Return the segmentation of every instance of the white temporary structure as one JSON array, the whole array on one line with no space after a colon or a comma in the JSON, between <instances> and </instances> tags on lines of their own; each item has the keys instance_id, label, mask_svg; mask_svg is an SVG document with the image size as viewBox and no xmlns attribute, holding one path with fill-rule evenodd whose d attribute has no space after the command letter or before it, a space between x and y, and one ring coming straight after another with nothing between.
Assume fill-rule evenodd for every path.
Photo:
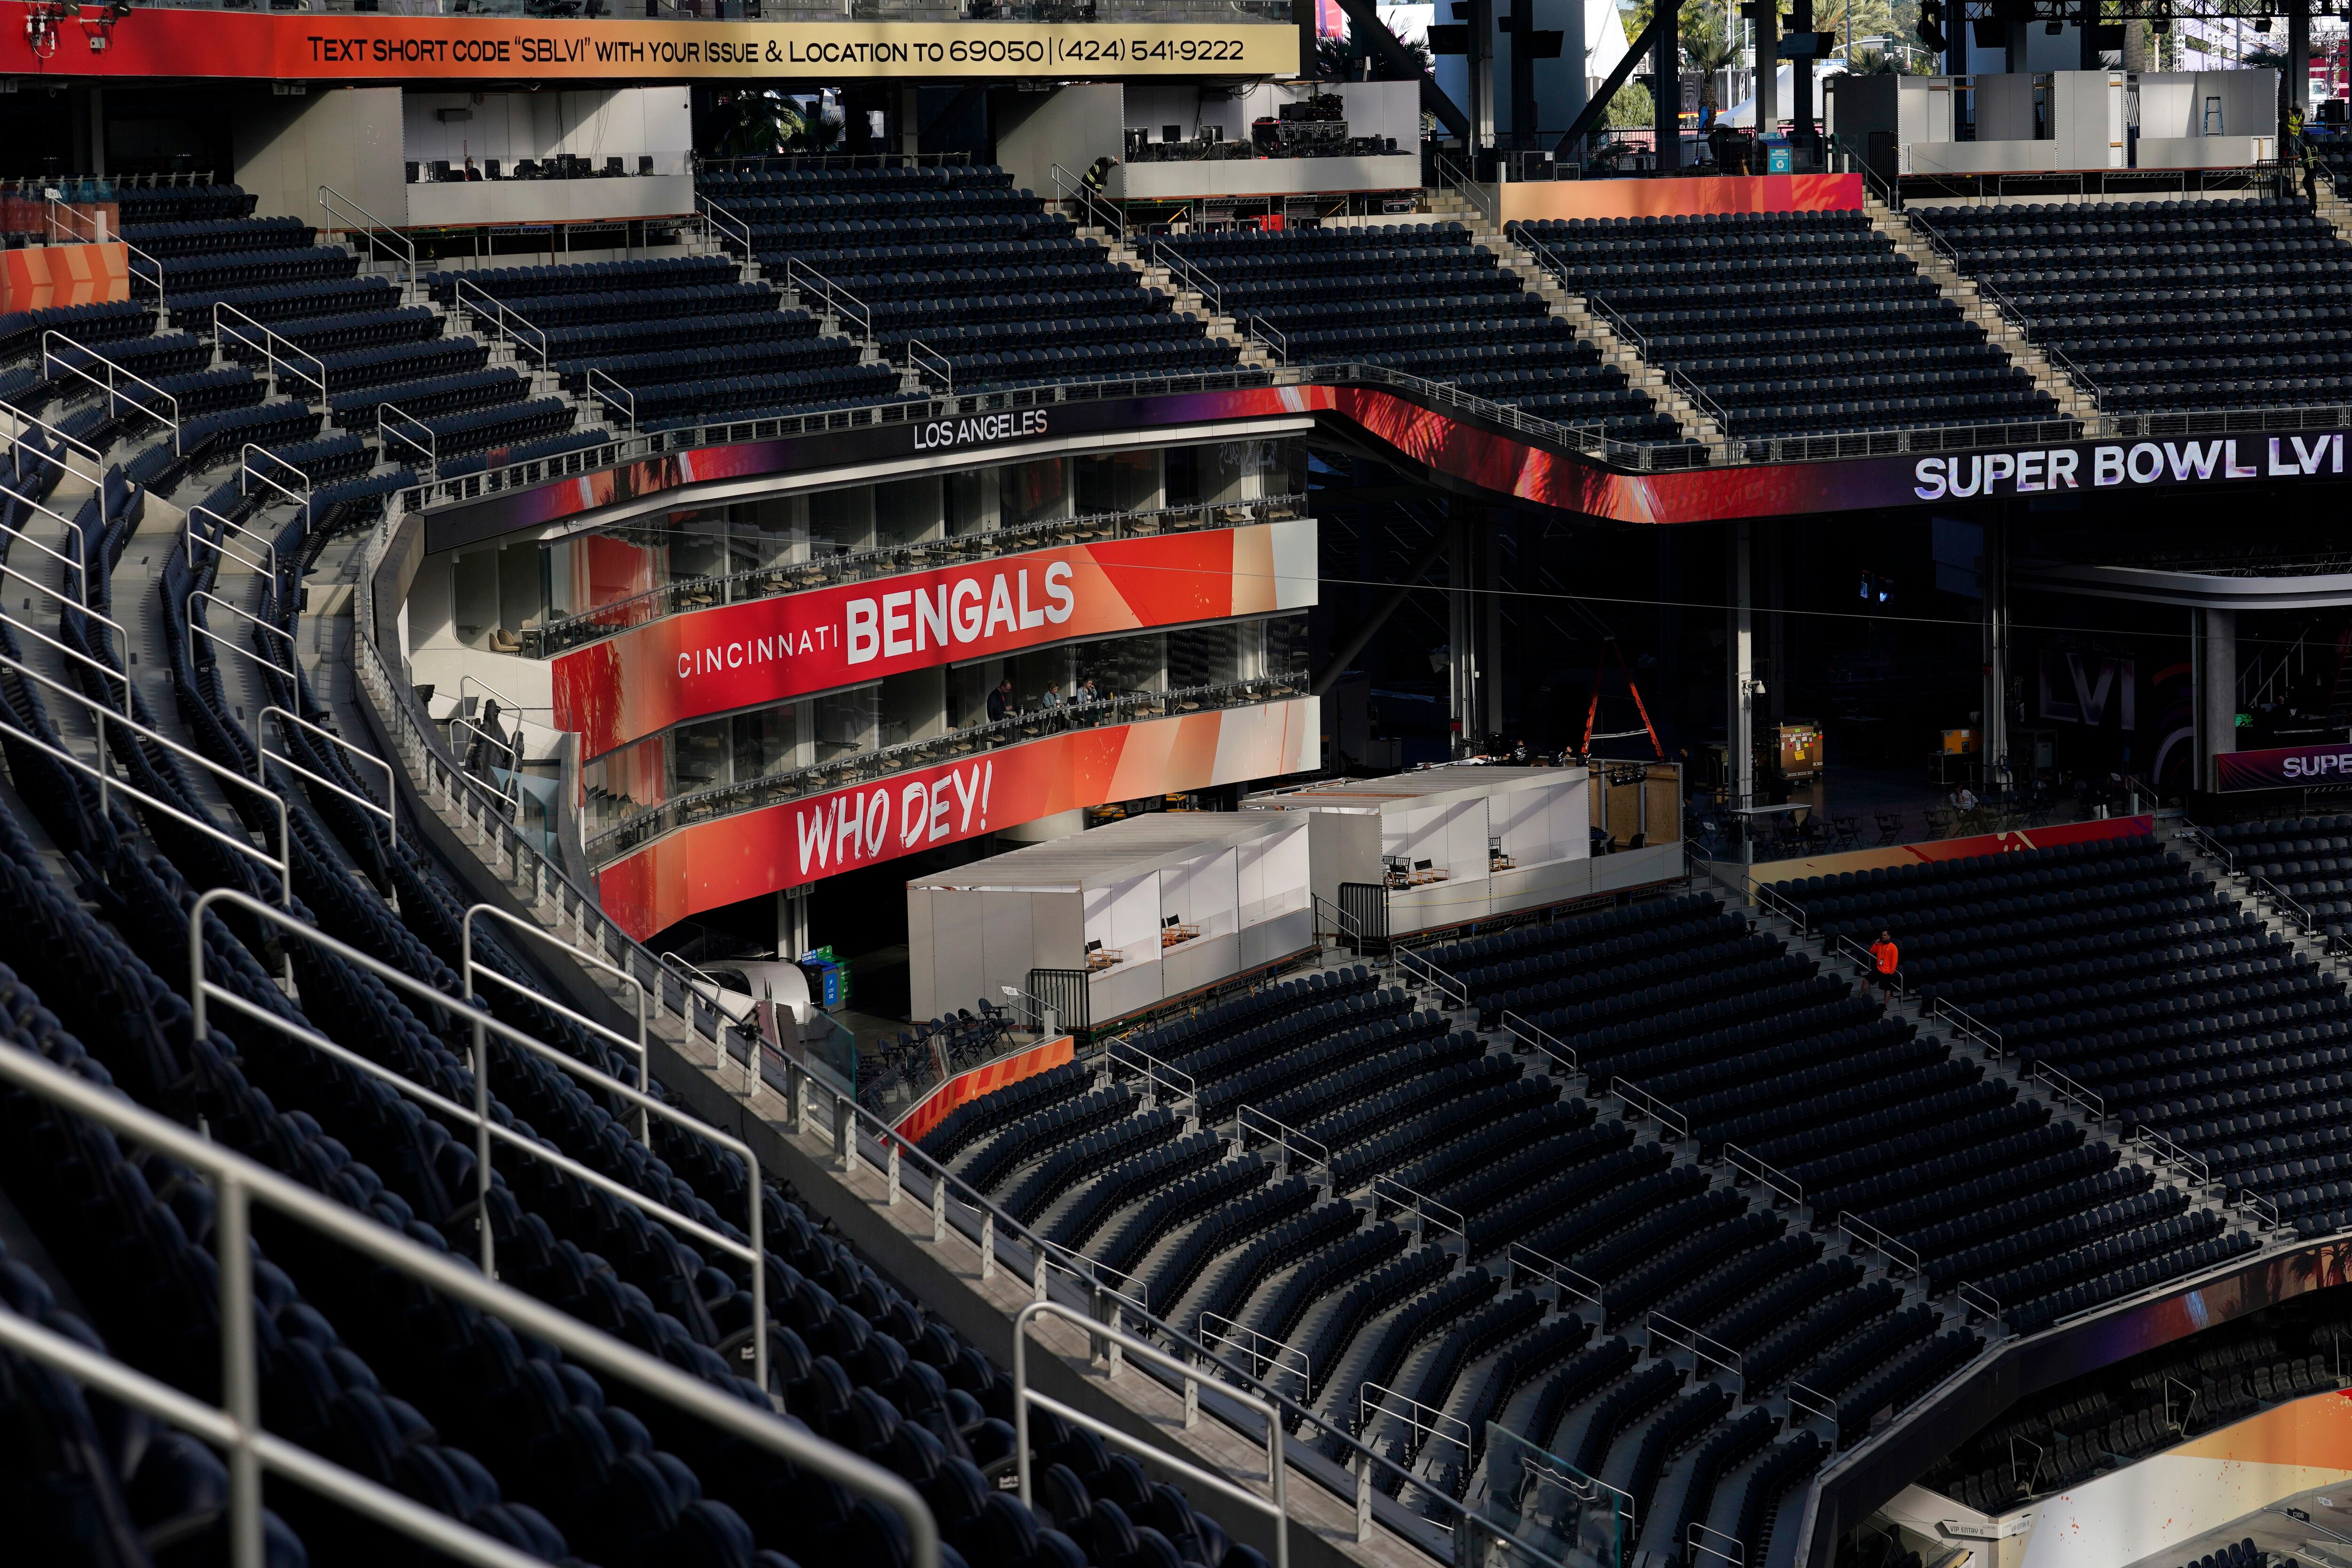
<instances>
[{"instance_id":1,"label":"white temporary structure","mask_svg":"<svg viewBox=\"0 0 2352 1568\"><path fill-rule=\"evenodd\" d=\"M1000 996L1003 985L1026 988L1032 969L1087 971L1091 1021L1097 1026L1308 949L1314 941L1308 884L1307 822L1255 813L1169 812L1133 816L1048 843L1029 846L908 883L911 1005L918 1017Z\"/></svg>"}]
</instances>

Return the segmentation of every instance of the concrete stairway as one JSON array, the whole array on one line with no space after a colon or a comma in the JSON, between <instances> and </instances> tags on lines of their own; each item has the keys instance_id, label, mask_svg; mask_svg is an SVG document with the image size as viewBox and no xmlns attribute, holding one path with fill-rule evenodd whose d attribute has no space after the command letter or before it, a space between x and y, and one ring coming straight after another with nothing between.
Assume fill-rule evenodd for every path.
<instances>
[{"instance_id":1,"label":"concrete stairway","mask_svg":"<svg viewBox=\"0 0 2352 1568\"><path fill-rule=\"evenodd\" d=\"M1135 272L1145 287L1156 289L1173 297L1173 309L1202 317L1211 338L1236 345L1244 367L1272 370L1278 362L1265 342L1252 336L1230 317L1217 312L1199 291L1178 281L1168 266L1146 258L1125 239L1100 226L1080 226L1076 232L1106 247L1109 259Z\"/></svg>"},{"instance_id":2,"label":"concrete stairway","mask_svg":"<svg viewBox=\"0 0 2352 1568\"><path fill-rule=\"evenodd\" d=\"M2009 318L1904 217L1894 213L1874 196L1866 196L1866 209L1872 225L1927 277L2017 364L2027 370L2037 386L2055 400L2063 415L2082 422L2085 434L2096 434L2101 421L2093 388L2077 381L2028 338L2022 328Z\"/></svg>"},{"instance_id":3,"label":"concrete stairway","mask_svg":"<svg viewBox=\"0 0 2352 1568\"><path fill-rule=\"evenodd\" d=\"M2021 1099L2039 1100L2051 1107L2053 1121L2081 1123L2088 1140L2116 1143L2124 1162L2150 1169L2158 1183L2186 1194L2192 1207L2221 1215L2230 1227L2264 1247L2273 1239L2254 1217L2226 1204L2221 1187L2200 1182L2190 1171L2167 1158L2148 1144L2131 1141L2132 1128L2105 1121L2069 1096L2062 1085L2024 1069L2012 1058L1990 1055L1956 1031L1950 1021L1931 1016L1917 997L1895 998L1891 1012L1916 1022L1922 1033L1936 1032L1950 1036L1957 1050L1981 1055L1988 1079L2015 1085ZM1826 939L1808 937L1769 910L1750 908L1760 928L1782 936L1792 951L1818 953L1825 972L1852 972L1853 964L1832 952Z\"/></svg>"},{"instance_id":4,"label":"concrete stairway","mask_svg":"<svg viewBox=\"0 0 2352 1568\"><path fill-rule=\"evenodd\" d=\"M1710 464L1729 461L1732 442L1717 420L1694 402L1663 368L1651 363L1580 295L1573 293L1527 248L1502 232L1485 212L1454 191L1443 189L1428 192L1431 218L1461 223L1471 231L1474 242L1495 253L1501 264L1515 271L1528 289L1545 300L1551 312L1571 321L1580 335L1597 345L1604 362L1621 370L1630 384L1642 391L1688 434L1708 447Z\"/></svg>"}]
</instances>

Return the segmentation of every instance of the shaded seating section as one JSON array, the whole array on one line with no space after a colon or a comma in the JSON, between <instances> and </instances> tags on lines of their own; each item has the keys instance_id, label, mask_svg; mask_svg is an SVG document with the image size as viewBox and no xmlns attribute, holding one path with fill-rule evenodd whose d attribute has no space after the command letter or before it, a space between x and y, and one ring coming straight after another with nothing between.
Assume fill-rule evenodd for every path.
<instances>
[{"instance_id":1,"label":"shaded seating section","mask_svg":"<svg viewBox=\"0 0 2352 1568\"><path fill-rule=\"evenodd\" d=\"M135 300L120 301L0 313L0 363L15 363L29 358L38 361L44 334L54 331L75 342L94 345L146 336L154 330L155 317L152 307Z\"/></svg>"},{"instance_id":2,"label":"shaded seating section","mask_svg":"<svg viewBox=\"0 0 2352 1568\"><path fill-rule=\"evenodd\" d=\"M762 172L708 171L697 189L745 227L752 258L778 286L801 287L809 276L845 293L868 313L877 343L889 359L907 364L915 341L946 364L958 392L1073 381L1233 372L1239 363L1234 346L1209 337L1203 321L1172 310L1170 295L1143 287L1134 272L995 165L971 164L887 169L799 169ZM934 371L939 361L917 356Z\"/></svg>"},{"instance_id":3,"label":"shaded seating section","mask_svg":"<svg viewBox=\"0 0 2352 1568\"><path fill-rule=\"evenodd\" d=\"M887 1517L588 1373L547 1346L367 1268L298 1229L269 1226L256 1247L263 1408L272 1428L542 1560L757 1568L907 1563L908 1543ZM13 743L0 825L0 961L39 965L43 994L0 973L0 1048L35 1048L438 1249L468 1251L477 1235L471 1142L383 1083L225 1011L201 1039L187 1031L185 906L196 889L227 884L272 900L277 879L161 813L134 812ZM1039 1421L1032 1435L1072 1477L1045 1515L994 1492L1012 1454L1008 1383L976 1350L812 1221L786 1186L761 1184L775 1377L795 1419L908 1478L928 1499L960 1561L979 1568L1075 1567L1123 1529L1127 1563L1148 1529L1166 1545L1154 1563L1264 1568L1168 1488L1145 1487L1057 1422ZM448 1010L413 1009L360 970L236 917L205 931L208 973L246 1000L463 1104L473 1091L455 975L466 887L403 832L396 847L348 802L274 768L260 773L289 803L294 912L451 994ZM219 1367L208 1187L22 1095L1 1099L0 1184L100 1321L91 1326L131 1363L202 1393ZM751 1402L747 1264L705 1258L633 1206L541 1161L502 1158L482 1220L498 1238L502 1279ZM301 575L339 534L373 520L379 475L325 485L300 512L224 487L212 499L272 536L280 574L222 584L215 553L171 545L159 589L177 720L194 746L250 777L260 764L209 643L192 655L181 622L196 587L245 597L266 623L291 632ZM652 1147L632 1138L622 1105L532 1055L491 1047L493 1116L615 1183L734 1237L756 1173L686 1131L656 1120ZM273 1568L380 1558L381 1536L296 1489L274 1489ZM633 1079L632 1065L530 998L531 973L495 931L476 931L475 955L525 988L488 1004L501 1016L604 1072ZM141 521L147 492L121 475L80 510L100 610L130 615L105 589ZM109 738L122 777L200 820L221 821L175 757ZM173 1461L125 1517L139 1524L218 1505L219 1485L197 1460ZM0 680L0 710L23 732L54 740L61 728L37 686ZM342 753L294 731L284 742L294 762L358 795L368 787ZM268 700L332 724L305 674L255 677ZM55 619L58 640L102 664L117 656L73 611ZM79 856L89 903L54 879L58 849ZM37 498L51 493L53 468L19 460L16 481ZM267 655L266 631L217 627ZM1053 1531L1062 1518L1085 1530L1087 1548ZM299 1002L270 973L290 961ZM274 811L226 825L236 835Z\"/></svg>"},{"instance_id":4,"label":"shaded seating section","mask_svg":"<svg viewBox=\"0 0 2352 1568\"><path fill-rule=\"evenodd\" d=\"M297 219L251 216L252 197L232 185L125 190L125 237L152 261L134 260L131 301L43 311L0 319L0 397L100 449L125 444L119 457L142 488L161 496L258 446L314 480L354 479L383 465L378 447L320 432L329 421L355 436L374 434L384 402L433 423L442 454L452 458L568 432L576 417L568 405L520 405L529 386L512 369L488 369L488 348L470 338L444 338L442 315L425 306L402 306L393 282L361 272L358 257L340 246L319 246L315 230ZM90 375L116 383L112 394L67 367L82 358L69 346L43 361L44 332L54 330L88 349ZM160 287L170 325L159 332L150 303ZM220 306L266 324L277 343ZM93 363L100 357L128 374L124 377Z\"/></svg>"},{"instance_id":5,"label":"shaded seating section","mask_svg":"<svg viewBox=\"0 0 2352 1568\"><path fill-rule=\"evenodd\" d=\"M2059 1222L2050 1237L1970 1262L1983 1273L2040 1267L2044 1296L2129 1265L2099 1247L2119 1234L2179 1240L2161 1226L2180 1215L2116 1171L2114 1151L2049 1131L2050 1113L1954 1052L1703 896L1671 896L1425 951L1493 1013L1540 994L1594 1091L1639 1081L1694 1137L1671 1142L1540 1071L1503 1036L1489 1043L1369 974L1276 985L1129 1037L1104 1088L1066 1068L1066 1087L1031 1079L961 1109L932 1135L1012 1213L1130 1273L1161 1317L1211 1342L1243 1329L1289 1347L1257 1371L1343 1430L1356 1431L1360 1396L1372 1384L1470 1425L1470 1450L1390 1411L1374 1415L1358 1436L1437 1489L1465 1496L1480 1476L1490 1419L1638 1496L1671 1525L1774 1531L1782 1497L1889 1410L1900 1411L1982 1348L1958 1305L1922 1306L1822 1231L1843 1209L1774 1210L1769 1192L1677 1155L1737 1141L1855 1203L1919 1205L1909 1224L1955 1255L2010 1232L1971 1228L1988 1194L2015 1170L2031 1203L2008 1217ZM1742 1367L1654 1359L1632 1347L1662 1334L1696 1335ZM1759 1404L1801 1384L1828 1416L1795 1434ZM1909 1167L1958 1152L1979 1180L1911 1182ZM1233 1140L1213 1149L1182 1132L1187 1111ZM1761 995L1752 1018L1720 1006ZM1137 1110L1145 1089L1173 1102ZM1558 1279L1558 1313L1540 1298Z\"/></svg>"},{"instance_id":6,"label":"shaded seating section","mask_svg":"<svg viewBox=\"0 0 2352 1568\"><path fill-rule=\"evenodd\" d=\"M2261 1313L2216 1323L2195 1335L2023 1395L1973 1436L1953 1447L1921 1477L1919 1484L1989 1512L2001 1512L2032 1499L2055 1494L2236 1423L2263 1409L2340 1389L2337 1339L2352 1330L2352 1314L2325 1295L2291 1300ZM2213 1568L2259 1568L2261 1558L2235 1549L2199 1560Z\"/></svg>"},{"instance_id":7,"label":"shaded seating section","mask_svg":"<svg viewBox=\"0 0 2352 1568\"><path fill-rule=\"evenodd\" d=\"M1903 950L1905 984L1997 1034L2005 1055L2059 1070L2062 1089L2133 1127L2152 1127L2193 1152L2213 1152L2249 1112L2294 1122L2294 1099L2328 1094L2327 1081L2265 1090L2254 1074L2220 1073L2210 1092L2169 1068L2200 1058L2207 1042L2280 1036L2277 1046L2246 1048L2291 1056L2297 1029L2347 1016L2340 983L2287 947L2160 842L2147 835L1777 883L1815 931L1860 942L1888 928ZM2114 1152L2040 1108L2018 1103L1967 1111L1962 1120L1920 1130L1901 1162L1874 1171L1840 1160L1796 1166L1811 1202L1845 1205L1921 1252L1934 1279L1970 1284L2000 1304L2004 1322L2019 1331L2225 1261L2256 1244L2208 1209L2187 1213L2171 1191L2151 1194L2137 1175L2116 1173Z\"/></svg>"},{"instance_id":8,"label":"shaded seating section","mask_svg":"<svg viewBox=\"0 0 2352 1568\"><path fill-rule=\"evenodd\" d=\"M2258 1194L2306 1237L2352 1228L2352 1137L2341 1132L2352 1088L2352 1014L2336 989L2272 932L2240 937L2232 970L2266 983L2268 1006L2197 1021L2130 1056L2133 1112L2193 1149L2232 1190ZM2209 828L2236 870L2264 879L2305 905L2326 931L2340 935L2352 918L2343 882L2352 868L2352 816L2263 819Z\"/></svg>"},{"instance_id":9,"label":"shaded seating section","mask_svg":"<svg viewBox=\"0 0 2352 1568\"><path fill-rule=\"evenodd\" d=\"M1963 272L1994 288L2021 312L2034 339L2080 366L2095 387L2103 407L2115 412L2240 408L2341 402L2352 372L2343 346L2344 328L2352 322L2352 247L2299 196L2161 201L1957 204L1914 207L1909 221L1950 247Z\"/></svg>"},{"instance_id":10,"label":"shaded seating section","mask_svg":"<svg viewBox=\"0 0 2352 1568\"><path fill-rule=\"evenodd\" d=\"M1512 225L1513 236L1540 245L1562 265L1566 286L1603 302L1641 334L1649 361L1681 373L1721 409L1730 436L1796 436L2058 419L2056 405L1872 225L1862 211L1543 220Z\"/></svg>"},{"instance_id":11,"label":"shaded seating section","mask_svg":"<svg viewBox=\"0 0 2352 1568\"><path fill-rule=\"evenodd\" d=\"M1665 445L1683 443L1680 428L1561 320L1458 223L1168 236L1152 241L1153 256L1171 256L1214 281L1223 312L1246 326L1258 321L1272 329L1293 363L1355 362L1460 385L1463 390L1559 423L1593 429L1622 441Z\"/></svg>"},{"instance_id":12,"label":"shaded seating section","mask_svg":"<svg viewBox=\"0 0 2352 1568\"><path fill-rule=\"evenodd\" d=\"M551 366L564 388L606 417L634 421L640 429L691 428L711 418L757 418L886 401L898 389L899 374L887 363L860 363L860 346L846 337L818 335L818 322L804 310L780 309L780 295L768 282L744 282L727 256L695 256L596 263L487 268L430 273L424 282L434 299L456 311L481 310L484 297L496 301L521 354Z\"/></svg>"}]
</instances>

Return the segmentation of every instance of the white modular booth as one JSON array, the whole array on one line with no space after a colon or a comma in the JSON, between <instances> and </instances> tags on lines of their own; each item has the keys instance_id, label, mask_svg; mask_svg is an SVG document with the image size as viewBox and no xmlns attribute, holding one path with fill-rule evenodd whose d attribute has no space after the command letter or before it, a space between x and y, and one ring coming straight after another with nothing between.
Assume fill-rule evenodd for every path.
<instances>
[{"instance_id":1,"label":"white modular booth","mask_svg":"<svg viewBox=\"0 0 2352 1568\"><path fill-rule=\"evenodd\" d=\"M1387 936L1402 936L1678 878L1684 873L1682 846L1674 840L1594 858L1591 848L1594 813L1591 771L1584 767L1528 768L1454 765L1372 779L1328 781L1244 797L1243 810L1304 817L1308 823L1314 894L1335 910L1350 907L1341 883L1382 889Z\"/></svg>"},{"instance_id":2,"label":"white modular booth","mask_svg":"<svg viewBox=\"0 0 2352 1568\"><path fill-rule=\"evenodd\" d=\"M1309 893L1308 822L1253 813L1154 813L996 856L908 884L911 1005L915 1016L929 1016L985 998L1001 1003L1003 985L1026 988L1034 968L1087 972L1091 1019L1097 1026L1300 952L1315 943Z\"/></svg>"},{"instance_id":3,"label":"white modular booth","mask_svg":"<svg viewBox=\"0 0 2352 1568\"><path fill-rule=\"evenodd\" d=\"M1875 135L1893 138L1901 175L1927 175L2143 169L2243 168L2276 156L2276 72L2263 69L2159 73L2105 69L1979 74L1973 77L1843 76L1827 85L1828 129L1867 156ZM1974 141L1958 141L1958 128L1968 118L1960 99L1973 93Z\"/></svg>"}]
</instances>

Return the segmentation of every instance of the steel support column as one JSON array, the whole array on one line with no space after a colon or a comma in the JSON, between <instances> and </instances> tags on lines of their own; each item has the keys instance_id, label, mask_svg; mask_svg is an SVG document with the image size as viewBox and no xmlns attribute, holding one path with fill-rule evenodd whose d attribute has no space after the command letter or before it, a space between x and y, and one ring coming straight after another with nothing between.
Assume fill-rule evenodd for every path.
<instances>
[{"instance_id":1,"label":"steel support column","mask_svg":"<svg viewBox=\"0 0 2352 1568\"><path fill-rule=\"evenodd\" d=\"M2000 518L1989 518L1984 524L1981 574L1984 660L1979 752L1989 788L2003 781L2011 766L2008 711L2010 618L2007 588L2007 523Z\"/></svg>"},{"instance_id":2,"label":"steel support column","mask_svg":"<svg viewBox=\"0 0 2352 1568\"><path fill-rule=\"evenodd\" d=\"M2225 608L2192 609L2192 677L2194 688L2197 754L2195 786L2208 791L2219 787L2217 755L2236 751L2236 717L2238 707L2237 649L2237 611Z\"/></svg>"},{"instance_id":3,"label":"steel support column","mask_svg":"<svg viewBox=\"0 0 2352 1568\"><path fill-rule=\"evenodd\" d=\"M1753 705L1759 689L1755 668L1751 524L1745 521L1727 525L1727 777L1734 810L1756 805Z\"/></svg>"}]
</instances>

